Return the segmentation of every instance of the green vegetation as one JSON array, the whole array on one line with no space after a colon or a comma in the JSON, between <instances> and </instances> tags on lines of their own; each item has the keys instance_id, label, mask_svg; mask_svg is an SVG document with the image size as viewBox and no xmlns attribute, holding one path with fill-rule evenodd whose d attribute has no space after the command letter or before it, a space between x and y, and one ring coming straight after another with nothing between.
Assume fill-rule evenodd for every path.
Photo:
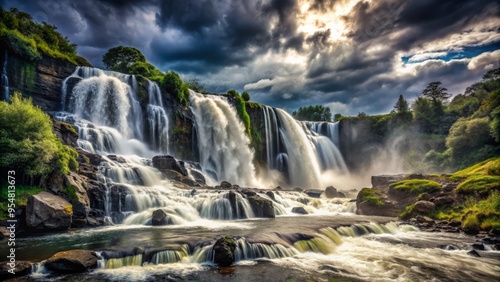
<instances>
[{"instance_id":1,"label":"green vegetation","mask_svg":"<svg viewBox=\"0 0 500 282\"><path fill-rule=\"evenodd\" d=\"M169 93L174 94L180 102L181 104L186 105L189 103L189 95L190 95L188 86L182 80L178 74L172 71L170 71L165 73L160 83L161 87Z\"/></svg>"},{"instance_id":2,"label":"green vegetation","mask_svg":"<svg viewBox=\"0 0 500 282\"><path fill-rule=\"evenodd\" d=\"M25 206L27 205L28 198L33 195L37 194L40 192L44 191L44 189L37 187L25 186L21 185L17 185L15 190L16 196L14 200L16 207ZM7 213L9 200L8 202L8 193L9 191L7 187L10 185L6 182L1 184L0 197L0 220L6 220L8 215Z\"/></svg>"},{"instance_id":3,"label":"green vegetation","mask_svg":"<svg viewBox=\"0 0 500 282\"><path fill-rule=\"evenodd\" d=\"M65 60L76 65L91 65L84 59L76 54L76 45L71 43L66 36L65 38L58 32L56 27L45 22L41 24L36 23L29 14L22 12L15 8L13 8L7 11L0 7L0 36L2 44L19 56L27 59L31 61L35 61L41 59L43 54L51 57Z\"/></svg>"},{"instance_id":4,"label":"green vegetation","mask_svg":"<svg viewBox=\"0 0 500 282\"><path fill-rule=\"evenodd\" d=\"M411 179L409 180L404 180L396 182L397 183L390 184L389 189L393 191L399 192L410 193L416 195L423 193L430 193L438 191L442 188L437 182L431 180L421 179Z\"/></svg>"},{"instance_id":5,"label":"green vegetation","mask_svg":"<svg viewBox=\"0 0 500 282\"><path fill-rule=\"evenodd\" d=\"M491 190L496 189L500 190L500 176L495 176L486 175L482 176L474 176L470 177L459 185L456 190L458 194L470 195L472 194L487 195Z\"/></svg>"},{"instance_id":6,"label":"green vegetation","mask_svg":"<svg viewBox=\"0 0 500 282\"><path fill-rule=\"evenodd\" d=\"M76 195L76 191L74 187L70 185L63 189L64 194L68 196L69 199L71 204L74 204L78 202L78 196Z\"/></svg>"},{"instance_id":7,"label":"green vegetation","mask_svg":"<svg viewBox=\"0 0 500 282\"><path fill-rule=\"evenodd\" d=\"M246 104L244 100L239 94L236 90L230 90L226 93L228 94L235 99L235 105L238 115L240 118L242 122L245 127L247 135L251 138L252 138L252 133L250 117L247 112L246 109Z\"/></svg>"},{"instance_id":8,"label":"green vegetation","mask_svg":"<svg viewBox=\"0 0 500 282\"><path fill-rule=\"evenodd\" d=\"M329 107L325 107L321 105L317 105L313 106L301 107L298 110L293 112L292 116L298 120L309 121L324 121L331 122L332 120L332 115Z\"/></svg>"},{"instance_id":9,"label":"green vegetation","mask_svg":"<svg viewBox=\"0 0 500 282\"><path fill-rule=\"evenodd\" d=\"M359 192L358 197L361 201L365 201L372 205L381 206L385 205L384 204L382 200L382 194L380 191L373 189L368 188L364 188Z\"/></svg>"},{"instance_id":10,"label":"green vegetation","mask_svg":"<svg viewBox=\"0 0 500 282\"><path fill-rule=\"evenodd\" d=\"M243 100L246 102L248 102L250 99L250 94L246 91L244 91L241 96L242 96Z\"/></svg>"},{"instance_id":11,"label":"green vegetation","mask_svg":"<svg viewBox=\"0 0 500 282\"><path fill-rule=\"evenodd\" d=\"M52 124L48 115L43 112L40 108L33 106L31 99L23 99L19 93L15 93L11 99L12 103L0 102L0 156L0 171L15 170L19 175L17 179L23 179L22 175L28 177L33 182L35 178L42 180L52 172L63 174L67 174L71 170L77 170L77 161L76 163L77 152L72 148L62 144L52 131Z\"/></svg>"},{"instance_id":12,"label":"green vegetation","mask_svg":"<svg viewBox=\"0 0 500 282\"><path fill-rule=\"evenodd\" d=\"M462 228L466 231L475 233L481 230L485 230L499 232L500 230L500 191L492 191L486 199L478 201L474 201L463 209L462 214L462 218L466 218L465 219L462 224Z\"/></svg>"}]
</instances>

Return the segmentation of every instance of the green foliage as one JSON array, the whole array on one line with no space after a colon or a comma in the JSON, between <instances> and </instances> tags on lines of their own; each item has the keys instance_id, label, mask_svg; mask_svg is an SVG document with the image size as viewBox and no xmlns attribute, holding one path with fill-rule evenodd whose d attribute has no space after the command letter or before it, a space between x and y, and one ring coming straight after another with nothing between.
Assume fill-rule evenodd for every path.
<instances>
[{"instance_id":1,"label":"green foliage","mask_svg":"<svg viewBox=\"0 0 500 282\"><path fill-rule=\"evenodd\" d=\"M475 176L491 175L495 175L500 176L500 172L498 170L500 166L500 158L493 158L478 163L456 172L449 177L453 180L462 180L468 177Z\"/></svg>"},{"instance_id":2,"label":"green foliage","mask_svg":"<svg viewBox=\"0 0 500 282\"><path fill-rule=\"evenodd\" d=\"M483 200L478 201L472 200L472 204L466 205L462 211L462 216L465 220L463 221L462 228L469 232L477 232L480 230L492 231L493 230L500 230L500 191L492 191L488 196L488 197Z\"/></svg>"},{"instance_id":3,"label":"green foliage","mask_svg":"<svg viewBox=\"0 0 500 282\"><path fill-rule=\"evenodd\" d=\"M338 113L334 115L334 117L333 121L336 122L340 121L343 117L340 113Z\"/></svg>"},{"instance_id":4,"label":"green foliage","mask_svg":"<svg viewBox=\"0 0 500 282\"><path fill-rule=\"evenodd\" d=\"M498 107L497 107L491 112L491 116L490 129L491 136L496 139L495 140L496 142L500 142L500 106ZM500 93L497 94L500 95Z\"/></svg>"},{"instance_id":5,"label":"green foliage","mask_svg":"<svg viewBox=\"0 0 500 282\"><path fill-rule=\"evenodd\" d=\"M500 176L484 175L480 176L474 176L470 177L459 185L456 189L457 194L472 195L476 194L484 196L488 194L491 190L496 189L500 190Z\"/></svg>"},{"instance_id":6,"label":"green foliage","mask_svg":"<svg viewBox=\"0 0 500 282\"><path fill-rule=\"evenodd\" d=\"M450 96L447 92L446 94L447 89L441 86L442 83L440 81L436 81L428 84L428 86L423 90L422 94L426 97L431 99L434 103L439 102L443 102L447 100Z\"/></svg>"},{"instance_id":7,"label":"green foliage","mask_svg":"<svg viewBox=\"0 0 500 282\"><path fill-rule=\"evenodd\" d=\"M246 132L250 139L252 139L252 133L250 117L247 112L246 109L246 104L244 100L239 94L236 90L229 90L227 93L232 97L235 99L235 105L238 115L240 118L244 126L245 126Z\"/></svg>"},{"instance_id":8,"label":"green foliage","mask_svg":"<svg viewBox=\"0 0 500 282\"><path fill-rule=\"evenodd\" d=\"M409 180L403 180L389 185L389 190L397 192L408 193L416 195L423 193L430 193L438 191L442 188L437 182L431 180L421 179L411 179Z\"/></svg>"},{"instance_id":9,"label":"green foliage","mask_svg":"<svg viewBox=\"0 0 500 282\"><path fill-rule=\"evenodd\" d=\"M125 73L129 73L135 63L146 62L146 57L137 49L132 47L119 46L109 49L103 56L102 61L106 68L111 70ZM141 67L147 69L149 69L145 66L135 64L134 68L139 71L147 71L139 68Z\"/></svg>"},{"instance_id":10,"label":"green foliage","mask_svg":"<svg viewBox=\"0 0 500 282\"><path fill-rule=\"evenodd\" d=\"M241 95L244 101L247 102L250 100L250 94L246 91L241 94L243 95Z\"/></svg>"},{"instance_id":11,"label":"green foliage","mask_svg":"<svg viewBox=\"0 0 500 282\"><path fill-rule=\"evenodd\" d=\"M358 197L361 201L365 201L371 205L382 206L385 204L382 200L382 194L380 191L373 189L368 188L364 188L359 192Z\"/></svg>"},{"instance_id":12,"label":"green foliage","mask_svg":"<svg viewBox=\"0 0 500 282\"><path fill-rule=\"evenodd\" d=\"M186 79L185 82L188 86L188 88L193 90L196 92L201 93L205 93L206 91L204 88L204 87L199 81L197 78L188 78L190 79Z\"/></svg>"},{"instance_id":13,"label":"green foliage","mask_svg":"<svg viewBox=\"0 0 500 282\"><path fill-rule=\"evenodd\" d=\"M170 71L165 73L160 84L163 89L167 92L175 95L182 105L187 105L189 102L189 95L190 95L188 86L184 83L178 74L172 71Z\"/></svg>"},{"instance_id":14,"label":"green foliage","mask_svg":"<svg viewBox=\"0 0 500 282\"><path fill-rule=\"evenodd\" d=\"M76 55L76 45L71 43L66 36L65 38L58 32L56 27L45 22L41 24L35 23L30 15L13 8L9 11L0 8L0 35L1 41L6 43L6 46L16 54L31 61L42 59L42 53L48 56L65 60L77 65L89 65L86 60Z\"/></svg>"},{"instance_id":15,"label":"green foliage","mask_svg":"<svg viewBox=\"0 0 500 282\"><path fill-rule=\"evenodd\" d=\"M0 170L15 170L29 177L46 177L49 173L53 171L53 163L56 162L56 171L60 173L68 173L71 169L75 170L77 166L76 158L77 154L75 150L62 144L52 131L52 124L49 117L38 107L33 106L31 99L23 99L20 94L16 93L11 97L12 103L0 102L0 156Z\"/></svg>"},{"instance_id":16,"label":"green foliage","mask_svg":"<svg viewBox=\"0 0 500 282\"><path fill-rule=\"evenodd\" d=\"M471 116L474 112L478 110L480 105L480 100L474 96L458 95L454 97L449 106L449 112L452 113L457 116L462 117L466 117Z\"/></svg>"},{"instance_id":17,"label":"green foliage","mask_svg":"<svg viewBox=\"0 0 500 282\"><path fill-rule=\"evenodd\" d=\"M405 113L409 112L409 106L408 102L404 99L403 95L400 95L395 105L394 106L394 111L397 113Z\"/></svg>"},{"instance_id":18,"label":"green foliage","mask_svg":"<svg viewBox=\"0 0 500 282\"><path fill-rule=\"evenodd\" d=\"M301 107L298 110L293 112L292 116L298 120L307 121L324 121L331 122L332 118L332 115L329 107L325 107L321 105L317 105L313 106Z\"/></svg>"},{"instance_id":19,"label":"green foliage","mask_svg":"<svg viewBox=\"0 0 500 282\"><path fill-rule=\"evenodd\" d=\"M64 194L66 194L68 198L70 203L73 204L77 203L78 201L78 196L76 195L76 191L74 187L70 185L66 187L65 186L63 190Z\"/></svg>"},{"instance_id":20,"label":"green foliage","mask_svg":"<svg viewBox=\"0 0 500 282\"><path fill-rule=\"evenodd\" d=\"M16 207L25 206L27 205L28 198L33 195L37 194L40 192L44 191L44 189L37 187L18 185L16 185L16 191L15 189L16 196L14 200ZM6 182L1 183L0 196L0 220L5 220L8 216L7 212L8 206L8 193L9 191L7 187L10 185Z\"/></svg>"}]
</instances>

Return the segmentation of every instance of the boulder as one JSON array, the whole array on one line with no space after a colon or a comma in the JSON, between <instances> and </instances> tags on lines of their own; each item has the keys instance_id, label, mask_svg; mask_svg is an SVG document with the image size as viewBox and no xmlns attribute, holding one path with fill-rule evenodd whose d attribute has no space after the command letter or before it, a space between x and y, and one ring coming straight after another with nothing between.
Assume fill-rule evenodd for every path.
<instances>
[{"instance_id":1,"label":"boulder","mask_svg":"<svg viewBox=\"0 0 500 282\"><path fill-rule=\"evenodd\" d=\"M180 181L182 180L183 176L182 174L178 172L173 170L167 169L168 170L163 170L162 173L166 178L171 180Z\"/></svg>"},{"instance_id":2,"label":"boulder","mask_svg":"<svg viewBox=\"0 0 500 282\"><path fill-rule=\"evenodd\" d=\"M275 196L275 195L272 191L268 191L264 194L268 196L271 200L276 201Z\"/></svg>"},{"instance_id":3,"label":"boulder","mask_svg":"<svg viewBox=\"0 0 500 282\"><path fill-rule=\"evenodd\" d=\"M236 243L234 239L230 236L224 236L216 241L213 247L214 261L217 265L221 267L225 267L229 266L233 263L235 258L234 253L236 247Z\"/></svg>"},{"instance_id":4,"label":"boulder","mask_svg":"<svg viewBox=\"0 0 500 282\"><path fill-rule=\"evenodd\" d=\"M447 206L453 204L454 202L453 198L446 196L442 197L438 197L432 200L434 201L432 201L436 206L440 207L441 206Z\"/></svg>"},{"instance_id":5,"label":"boulder","mask_svg":"<svg viewBox=\"0 0 500 282\"><path fill-rule=\"evenodd\" d=\"M332 186L328 186L325 190L324 192L326 197L329 198L333 198L338 197L338 194L337 189Z\"/></svg>"},{"instance_id":6,"label":"boulder","mask_svg":"<svg viewBox=\"0 0 500 282\"><path fill-rule=\"evenodd\" d=\"M172 219L164 210L160 209L153 211L152 220L152 225L155 226L168 225L172 225L173 223Z\"/></svg>"},{"instance_id":7,"label":"boulder","mask_svg":"<svg viewBox=\"0 0 500 282\"><path fill-rule=\"evenodd\" d=\"M71 204L64 199L60 197L47 192L41 192L28 198L28 201L26 211L26 222L28 227L34 229L67 229L71 227L73 213Z\"/></svg>"},{"instance_id":8,"label":"boulder","mask_svg":"<svg viewBox=\"0 0 500 282\"><path fill-rule=\"evenodd\" d=\"M293 213L300 214L308 214L308 212L302 207L293 207L292 210Z\"/></svg>"},{"instance_id":9,"label":"boulder","mask_svg":"<svg viewBox=\"0 0 500 282\"><path fill-rule=\"evenodd\" d=\"M11 232L4 226L0 226L0 239L7 238L10 236Z\"/></svg>"},{"instance_id":10,"label":"boulder","mask_svg":"<svg viewBox=\"0 0 500 282\"><path fill-rule=\"evenodd\" d=\"M432 198L430 194L426 193L422 193L420 196L420 200L425 201L430 201L431 199Z\"/></svg>"},{"instance_id":11,"label":"boulder","mask_svg":"<svg viewBox=\"0 0 500 282\"><path fill-rule=\"evenodd\" d=\"M230 189L232 188L232 184L227 181L222 181L220 185L221 189Z\"/></svg>"},{"instance_id":12,"label":"boulder","mask_svg":"<svg viewBox=\"0 0 500 282\"><path fill-rule=\"evenodd\" d=\"M79 249L77 250L72 250L60 252L57 253L50 258L45 261L45 267L50 270L59 273L77 273L86 271L97 267L97 263L98 259L94 251L87 250L83 250Z\"/></svg>"},{"instance_id":13,"label":"boulder","mask_svg":"<svg viewBox=\"0 0 500 282\"><path fill-rule=\"evenodd\" d=\"M192 179L187 177L183 177L180 181L188 186L193 187L200 187L201 185L197 181L193 180Z\"/></svg>"},{"instance_id":14,"label":"boulder","mask_svg":"<svg viewBox=\"0 0 500 282\"><path fill-rule=\"evenodd\" d=\"M347 196L344 192L338 191L337 193L337 197L340 198L347 198Z\"/></svg>"},{"instance_id":15,"label":"boulder","mask_svg":"<svg viewBox=\"0 0 500 282\"><path fill-rule=\"evenodd\" d=\"M305 191L301 188L297 187L295 189L294 187L292 191L297 192L301 192Z\"/></svg>"},{"instance_id":16,"label":"boulder","mask_svg":"<svg viewBox=\"0 0 500 282\"><path fill-rule=\"evenodd\" d=\"M173 170L178 172L184 176L188 176L188 174L186 170L174 157L167 155L165 156L157 156L153 157L152 162L153 162L153 166L162 172L166 170Z\"/></svg>"},{"instance_id":17,"label":"boulder","mask_svg":"<svg viewBox=\"0 0 500 282\"><path fill-rule=\"evenodd\" d=\"M432 224L434 224L435 221L431 218L426 216L422 216L418 215L420 216L416 216L416 222L419 223Z\"/></svg>"},{"instance_id":18,"label":"boulder","mask_svg":"<svg viewBox=\"0 0 500 282\"><path fill-rule=\"evenodd\" d=\"M371 179L372 186L373 188L378 190L383 189L389 186L391 183L399 181L405 178L405 175L380 175L376 176L372 176Z\"/></svg>"},{"instance_id":19,"label":"boulder","mask_svg":"<svg viewBox=\"0 0 500 282\"><path fill-rule=\"evenodd\" d=\"M253 196L251 196L247 198L249 202L256 217L273 218L275 217L273 202L270 200L261 197L257 195Z\"/></svg>"},{"instance_id":20,"label":"boulder","mask_svg":"<svg viewBox=\"0 0 500 282\"><path fill-rule=\"evenodd\" d=\"M127 160L121 156L115 155L107 155L107 158L115 162L121 163L123 164L127 163Z\"/></svg>"},{"instance_id":21,"label":"boulder","mask_svg":"<svg viewBox=\"0 0 500 282\"><path fill-rule=\"evenodd\" d=\"M323 192L322 190L312 189L307 189L309 190L305 190L304 193L310 197L315 198L320 198L320 197Z\"/></svg>"},{"instance_id":22,"label":"boulder","mask_svg":"<svg viewBox=\"0 0 500 282\"><path fill-rule=\"evenodd\" d=\"M433 202L427 201L417 201L414 205L413 210L417 211L417 212L426 214L432 212L436 207L436 206Z\"/></svg>"},{"instance_id":23,"label":"boulder","mask_svg":"<svg viewBox=\"0 0 500 282\"><path fill-rule=\"evenodd\" d=\"M203 174L195 170L191 170L190 172L191 176L195 179L195 181L202 185L206 184L206 180Z\"/></svg>"},{"instance_id":24,"label":"boulder","mask_svg":"<svg viewBox=\"0 0 500 282\"><path fill-rule=\"evenodd\" d=\"M16 265L12 265L10 261L8 261L0 262L0 280L3 280L3 278L8 278L15 277L24 276L29 274L31 270L31 263L27 261L24 261L16 260L14 264ZM12 266L14 266L14 274L8 271L12 269Z\"/></svg>"}]
</instances>

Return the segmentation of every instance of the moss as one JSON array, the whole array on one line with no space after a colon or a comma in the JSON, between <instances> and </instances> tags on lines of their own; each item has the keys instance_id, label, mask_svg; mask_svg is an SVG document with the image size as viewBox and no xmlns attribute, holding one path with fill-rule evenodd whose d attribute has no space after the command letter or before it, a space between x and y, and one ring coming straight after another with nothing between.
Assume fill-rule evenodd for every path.
<instances>
[{"instance_id":1,"label":"moss","mask_svg":"<svg viewBox=\"0 0 500 282\"><path fill-rule=\"evenodd\" d=\"M442 188L437 182L431 180L419 179L411 179L409 180L404 180L394 183L389 186L390 191L408 193L416 195L423 193L430 193L438 191Z\"/></svg>"},{"instance_id":2,"label":"moss","mask_svg":"<svg viewBox=\"0 0 500 282\"><path fill-rule=\"evenodd\" d=\"M262 109L262 105L258 103L254 102L246 102L246 106L247 106L253 109Z\"/></svg>"},{"instance_id":3,"label":"moss","mask_svg":"<svg viewBox=\"0 0 500 282\"><path fill-rule=\"evenodd\" d=\"M373 189L365 188L360 191L358 195L358 199L363 202L363 201L368 203L372 205L381 206L385 205L384 204L382 200L382 194L380 191Z\"/></svg>"},{"instance_id":4,"label":"moss","mask_svg":"<svg viewBox=\"0 0 500 282\"><path fill-rule=\"evenodd\" d=\"M456 172L449 177L453 180L462 180L468 177L482 175L495 175L500 176L500 158L492 158L478 163Z\"/></svg>"},{"instance_id":5,"label":"moss","mask_svg":"<svg viewBox=\"0 0 500 282\"><path fill-rule=\"evenodd\" d=\"M63 191L67 196L70 201L70 203L74 204L78 202L78 196L76 195L76 191L74 187L70 185L63 189Z\"/></svg>"},{"instance_id":6,"label":"moss","mask_svg":"<svg viewBox=\"0 0 500 282\"><path fill-rule=\"evenodd\" d=\"M25 88L30 91L34 91L35 84L36 80L36 68L34 63L32 62L26 62L28 63L23 63L21 66L21 71L20 76L21 74L21 80L24 85Z\"/></svg>"},{"instance_id":7,"label":"moss","mask_svg":"<svg viewBox=\"0 0 500 282\"><path fill-rule=\"evenodd\" d=\"M64 208L66 212L67 213L71 215L73 215L73 212L72 205L69 205Z\"/></svg>"},{"instance_id":8,"label":"moss","mask_svg":"<svg viewBox=\"0 0 500 282\"><path fill-rule=\"evenodd\" d=\"M462 229L467 232L472 233L476 233L478 232L480 228L480 224L476 214L469 214L465 219L462 224Z\"/></svg>"},{"instance_id":9,"label":"moss","mask_svg":"<svg viewBox=\"0 0 500 282\"><path fill-rule=\"evenodd\" d=\"M476 194L484 196L488 194L491 189L500 189L500 176L482 175L484 176L473 176L464 181L456 188L456 193L466 195Z\"/></svg>"}]
</instances>

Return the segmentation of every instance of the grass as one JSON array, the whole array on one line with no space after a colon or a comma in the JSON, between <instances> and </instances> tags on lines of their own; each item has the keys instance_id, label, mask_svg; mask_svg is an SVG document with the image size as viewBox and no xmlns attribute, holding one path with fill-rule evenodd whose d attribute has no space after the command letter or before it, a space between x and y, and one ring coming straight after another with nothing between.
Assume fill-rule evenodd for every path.
<instances>
[{"instance_id":1,"label":"grass","mask_svg":"<svg viewBox=\"0 0 500 282\"><path fill-rule=\"evenodd\" d=\"M359 192L359 196L362 202L363 201L364 201L372 205L381 206L385 205L384 204L382 200L382 194L380 191L373 189L368 188L364 188Z\"/></svg>"},{"instance_id":2,"label":"grass","mask_svg":"<svg viewBox=\"0 0 500 282\"><path fill-rule=\"evenodd\" d=\"M438 191L442 188L437 182L431 180L419 179L411 179L409 180L404 180L394 183L389 186L389 189L393 191L410 193L417 195L423 193L430 193Z\"/></svg>"},{"instance_id":3,"label":"grass","mask_svg":"<svg viewBox=\"0 0 500 282\"><path fill-rule=\"evenodd\" d=\"M25 206L27 205L28 198L33 195L37 194L45 190L43 188L28 186L16 186L14 202L16 207ZM8 198L8 191L7 187L8 187L7 183L2 183L2 188L0 192L0 220L7 219L8 213L7 215L8 203L9 205Z\"/></svg>"},{"instance_id":4,"label":"grass","mask_svg":"<svg viewBox=\"0 0 500 282\"><path fill-rule=\"evenodd\" d=\"M500 176L500 158L493 158L481 162L456 172L450 176L450 180L462 180L469 177L473 176L486 175L493 175Z\"/></svg>"},{"instance_id":5,"label":"grass","mask_svg":"<svg viewBox=\"0 0 500 282\"><path fill-rule=\"evenodd\" d=\"M482 175L473 176L462 182L456 189L458 194L469 195L475 194L484 195L484 196L488 194L490 190L495 189L500 189L500 176Z\"/></svg>"}]
</instances>

